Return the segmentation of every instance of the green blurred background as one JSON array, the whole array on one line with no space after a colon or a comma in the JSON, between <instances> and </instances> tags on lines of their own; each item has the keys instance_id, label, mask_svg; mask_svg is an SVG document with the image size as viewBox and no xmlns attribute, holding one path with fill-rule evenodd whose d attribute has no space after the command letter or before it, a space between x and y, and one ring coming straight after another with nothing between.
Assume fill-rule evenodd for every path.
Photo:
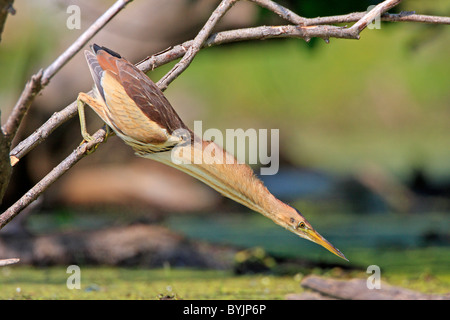
<instances>
[{"instance_id":1,"label":"green blurred background","mask_svg":"<svg viewBox=\"0 0 450 320\"><path fill-rule=\"evenodd\" d=\"M191 65L166 91L167 97L189 126L196 120L203 120L203 128L280 129L281 171L276 177L261 177L273 193L301 210L312 224L349 258L350 264L344 264L321 248L297 238L260 216L241 208L231 206L183 215L167 213L161 224L192 239L246 248L260 247L275 257L300 258L357 270L352 276L360 276L370 264L380 265L384 280L429 293L446 293L450 291L450 218L450 106L450 29L446 26L385 22L380 29L363 30L360 41L331 39L328 45L319 38L307 43L298 39L243 42L202 50ZM86 275L103 290L85 290L78 295L66 296L62 287L49 287L43 292L33 287L23 274L28 273L41 277L33 267L20 266L0 275L2 298L76 298L147 297L164 291L175 282L180 296L195 298L281 298L288 292L298 289L298 274L323 273L340 276L336 268L326 271L315 269L290 271L281 275L271 274L269 282L256 277L248 280L270 288L267 295L261 295L261 287L233 296L223 286L247 287L247 281L226 272L199 273L179 270L182 276L166 269L150 271L88 267ZM24 14L20 23L9 16L0 49L0 94L3 122L25 82L33 72L52 61L61 50L61 46L81 33L60 27L66 17L63 4L51 10L53 19L48 18L49 8L35 4L18 11L17 19ZM27 220L28 228L37 234L85 228L93 210L70 207L62 201L46 205L40 214L30 215ZM282 2L300 14L308 17L334 15L364 10L373 2L349 1L345 2L293 1ZM191 39L208 15L205 11L188 30L175 30L159 48L141 49L118 45L111 48L135 62L167 46ZM405 1L394 11L413 10L423 14L449 15L449 1ZM235 7L236 18L221 27L282 23L264 10L247 11L252 15L241 21ZM78 87L68 82L63 93L66 99L53 107L46 106L36 118L45 120L47 115L75 99L78 92L90 88L89 81ZM51 143L53 154L62 159L64 151L75 147L81 138L73 135ZM201 285L210 280L219 287L212 293L202 287L194 295L180 279L187 278ZM149 294L145 288L129 288L125 283L161 281ZM111 212L97 213L104 224L111 224L125 212ZM24 178L11 199L34 182L40 172ZM36 281L41 285L61 276L58 268L46 270L47 280ZM168 71L173 62L148 74L155 81ZM283 291L269 286L276 282L285 284ZM107 286L110 277L117 279L116 287ZM71 121L74 135L78 131L76 119ZM106 152L99 150L95 156L107 158ZM74 66L76 71L86 73L88 69ZM102 270L105 281L95 278ZM37 125L22 130L31 133ZM133 32L132 24L123 29ZM189 5L199 5L197 1L190 1Z\"/></svg>"}]
</instances>

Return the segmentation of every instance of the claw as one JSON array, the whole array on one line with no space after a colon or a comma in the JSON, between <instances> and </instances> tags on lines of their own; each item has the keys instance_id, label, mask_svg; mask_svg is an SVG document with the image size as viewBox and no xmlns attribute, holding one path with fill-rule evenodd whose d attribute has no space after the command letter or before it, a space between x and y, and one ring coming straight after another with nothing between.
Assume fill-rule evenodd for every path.
<instances>
[{"instance_id":1,"label":"claw","mask_svg":"<svg viewBox=\"0 0 450 320\"><path fill-rule=\"evenodd\" d=\"M80 94L77 100L78 111L80 122L81 129L81 133L83 138L83 140L80 144L80 146L85 143L89 143L95 139L87 132L86 128L86 124L84 111L84 107L85 103L82 98L83 96L80 92ZM96 145L90 149L86 149L86 154L90 154L94 152L97 149L98 145Z\"/></svg>"},{"instance_id":2,"label":"claw","mask_svg":"<svg viewBox=\"0 0 450 320\"><path fill-rule=\"evenodd\" d=\"M83 140L81 141L80 146L84 145L83 144L91 142L93 139L94 141L93 137L88 134L87 135L83 135ZM90 154L96 151L98 144L97 144L92 147L93 148L87 149L86 150L86 154Z\"/></svg>"},{"instance_id":3,"label":"claw","mask_svg":"<svg viewBox=\"0 0 450 320\"><path fill-rule=\"evenodd\" d=\"M96 144L96 145L89 149L86 149L86 154L89 155L93 153L97 150L98 144Z\"/></svg>"},{"instance_id":4,"label":"claw","mask_svg":"<svg viewBox=\"0 0 450 320\"><path fill-rule=\"evenodd\" d=\"M103 127L104 131L105 129L106 134L103 142L106 142L110 136L114 135L115 133L106 123Z\"/></svg>"},{"instance_id":5,"label":"claw","mask_svg":"<svg viewBox=\"0 0 450 320\"><path fill-rule=\"evenodd\" d=\"M81 143L86 142L90 142L94 140L94 138L90 135L87 133L86 133L82 135L83 137L83 142Z\"/></svg>"}]
</instances>

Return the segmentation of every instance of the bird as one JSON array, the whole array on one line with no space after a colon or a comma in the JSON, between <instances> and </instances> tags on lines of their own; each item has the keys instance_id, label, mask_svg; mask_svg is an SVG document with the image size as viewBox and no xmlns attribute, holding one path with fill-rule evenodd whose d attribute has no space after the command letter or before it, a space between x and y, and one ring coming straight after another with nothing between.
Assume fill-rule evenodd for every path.
<instances>
[{"instance_id":1,"label":"bird","mask_svg":"<svg viewBox=\"0 0 450 320\"><path fill-rule=\"evenodd\" d=\"M94 81L93 96L80 92L77 99L77 104L83 141L90 141L94 138L87 133L84 107L88 105L105 122L109 132L114 133L133 149L138 156L154 160L175 168L190 175L216 190L223 195L257 212L300 237L316 243L342 259L348 261L344 254L318 233L306 219L300 211L276 198L256 175L251 167L244 163L238 162L236 158L214 142L203 140L186 126L163 93L147 75L119 54L105 47L95 44L91 46L92 51L86 50L84 54L92 77Z\"/></svg>"}]
</instances>

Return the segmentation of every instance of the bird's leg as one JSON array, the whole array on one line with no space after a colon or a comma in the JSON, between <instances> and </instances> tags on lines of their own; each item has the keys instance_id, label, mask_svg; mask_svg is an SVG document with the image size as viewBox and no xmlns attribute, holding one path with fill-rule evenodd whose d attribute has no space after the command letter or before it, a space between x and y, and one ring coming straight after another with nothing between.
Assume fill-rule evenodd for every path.
<instances>
[{"instance_id":1,"label":"bird's leg","mask_svg":"<svg viewBox=\"0 0 450 320\"><path fill-rule=\"evenodd\" d=\"M104 129L106 133L105 138L103 142L106 142L109 137L115 134L115 133L106 123L103 128Z\"/></svg>"},{"instance_id":2,"label":"bird's leg","mask_svg":"<svg viewBox=\"0 0 450 320\"><path fill-rule=\"evenodd\" d=\"M88 133L86 127L86 122L84 108L85 104L87 104L86 100L84 98L85 96L80 93L77 100L78 113L80 122L81 132L83 139L84 139L82 143L84 142L88 142L93 140L93 137L89 134Z\"/></svg>"},{"instance_id":3,"label":"bird's leg","mask_svg":"<svg viewBox=\"0 0 450 320\"><path fill-rule=\"evenodd\" d=\"M98 114L104 116L104 106L95 99L91 97L85 93L79 93L77 100L77 104L79 117L80 121L81 133L84 139L81 143L93 141L93 137L87 132L85 114L84 109L85 105L89 105ZM105 123L104 129L106 133L104 140L104 143L110 135L114 133L109 126ZM91 150L86 151L90 153L94 152L98 146L96 146Z\"/></svg>"}]
</instances>

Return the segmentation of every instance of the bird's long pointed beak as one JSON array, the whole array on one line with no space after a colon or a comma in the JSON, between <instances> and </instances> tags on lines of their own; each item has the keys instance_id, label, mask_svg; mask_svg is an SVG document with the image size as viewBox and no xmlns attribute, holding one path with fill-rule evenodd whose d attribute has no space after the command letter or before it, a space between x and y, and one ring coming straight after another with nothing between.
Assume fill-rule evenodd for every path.
<instances>
[{"instance_id":1,"label":"bird's long pointed beak","mask_svg":"<svg viewBox=\"0 0 450 320\"><path fill-rule=\"evenodd\" d=\"M347 261L349 261L340 250L335 247L328 241L323 237L316 231L313 229L307 229L309 230L305 230L304 234L305 234L307 239L318 244L322 246L329 251L341 258Z\"/></svg>"}]
</instances>

